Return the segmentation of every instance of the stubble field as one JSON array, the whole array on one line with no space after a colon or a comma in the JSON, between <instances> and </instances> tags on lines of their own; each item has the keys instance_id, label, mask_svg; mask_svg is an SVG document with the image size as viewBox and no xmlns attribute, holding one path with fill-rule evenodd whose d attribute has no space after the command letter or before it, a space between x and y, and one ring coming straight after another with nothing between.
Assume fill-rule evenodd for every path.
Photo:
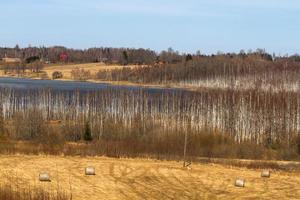
<instances>
[{"instance_id":1,"label":"stubble field","mask_svg":"<svg viewBox=\"0 0 300 200\"><path fill-rule=\"evenodd\" d=\"M273 171L270 179L264 179L260 177L260 170L255 170L243 168L231 167L213 164L193 164L190 170L182 168L182 163L173 161L163 161L136 159L118 159L102 157L74 157L52 156L25 156L21 155L11 156L6 156L2 155L0 158L0 176L1 184L7 183L21 187L30 185L35 186L42 187L49 191L59 188L72 195L72 199L149 199L299 199L300 195L300 172L295 172ZM42 183L38 181L38 174L42 171L49 171L51 178L51 182ZM94 166L96 170L96 176L84 176L84 170L86 166ZM237 177L243 178L247 181L245 188L238 188L234 186L234 182Z\"/></svg>"}]
</instances>

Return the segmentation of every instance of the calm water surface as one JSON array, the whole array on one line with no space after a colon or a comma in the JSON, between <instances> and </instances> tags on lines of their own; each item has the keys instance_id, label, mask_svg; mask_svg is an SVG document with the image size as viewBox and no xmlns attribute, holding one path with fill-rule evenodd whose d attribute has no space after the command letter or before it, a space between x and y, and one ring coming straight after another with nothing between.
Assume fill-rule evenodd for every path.
<instances>
[{"instance_id":1,"label":"calm water surface","mask_svg":"<svg viewBox=\"0 0 300 200\"><path fill-rule=\"evenodd\" d=\"M146 91L153 92L157 92L178 91L178 89L160 88L153 88L137 86L120 86L102 83L78 82L80 81L69 81L47 80L37 80L18 78L0 78L0 87L5 88L28 89L41 89L64 90L70 91L75 90L79 90L86 91L106 89L112 88L113 89L131 89L133 90L138 89L142 89Z\"/></svg>"}]
</instances>

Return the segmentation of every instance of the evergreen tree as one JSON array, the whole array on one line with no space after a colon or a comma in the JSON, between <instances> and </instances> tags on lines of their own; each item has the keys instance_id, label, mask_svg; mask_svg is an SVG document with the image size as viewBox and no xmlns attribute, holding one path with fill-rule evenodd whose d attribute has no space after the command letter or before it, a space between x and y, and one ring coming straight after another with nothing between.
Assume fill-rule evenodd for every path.
<instances>
[{"instance_id":1,"label":"evergreen tree","mask_svg":"<svg viewBox=\"0 0 300 200\"><path fill-rule=\"evenodd\" d=\"M90 126L89 122L86 122L85 126L84 135L84 140L87 141L92 141L93 140Z\"/></svg>"},{"instance_id":2,"label":"evergreen tree","mask_svg":"<svg viewBox=\"0 0 300 200\"><path fill-rule=\"evenodd\" d=\"M191 54L187 54L185 58L186 63L187 62L191 60L193 60L193 58Z\"/></svg>"},{"instance_id":3,"label":"evergreen tree","mask_svg":"<svg viewBox=\"0 0 300 200\"><path fill-rule=\"evenodd\" d=\"M128 55L127 51L123 51L123 65L128 65Z\"/></svg>"}]
</instances>

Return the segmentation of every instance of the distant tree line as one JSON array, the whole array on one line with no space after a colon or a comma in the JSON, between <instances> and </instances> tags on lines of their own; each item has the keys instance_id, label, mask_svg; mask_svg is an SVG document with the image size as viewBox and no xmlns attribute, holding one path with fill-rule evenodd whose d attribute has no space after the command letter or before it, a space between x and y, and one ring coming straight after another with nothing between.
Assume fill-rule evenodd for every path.
<instances>
[{"instance_id":1,"label":"distant tree line","mask_svg":"<svg viewBox=\"0 0 300 200\"><path fill-rule=\"evenodd\" d=\"M300 89L300 62L288 58L284 59L283 58L274 60L270 57L262 54L259 58L256 54L246 55L225 55L210 56L197 56L187 55L186 59L176 63L169 63L157 64L134 68L126 68L110 70L101 70L96 74L96 79L115 81L127 81L139 83L170 84L175 84L181 86L191 86L215 88L253 89L290 90L296 91Z\"/></svg>"},{"instance_id":2,"label":"distant tree line","mask_svg":"<svg viewBox=\"0 0 300 200\"><path fill-rule=\"evenodd\" d=\"M157 56L155 52L151 50L147 49L140 49L118 48L92 48L83 50L77 49L69 49L65 47L58 46L50 47L35 47L21 48L20 49L18 45L14 48L0 48L0 58L8 57L19 58L25 62L32 62L35 57L47 63L59 63L64 62L79 63L102 62L109 64L114 63L126 65L129 64L150 64L156 62Z\"/></svg>"},{"instance_id":3,"label":"distant tree line","mask_svg":"<svg viewBox=\"0 0 300 200\"><path fill-rule=\"evenodd\" d=\"M8 57L19 58L25 62L31 62L40 59L46 62L56 63L63 62L80 63L97 62L114 63L126 65L129 64L134 64L147 65L161 62L171 64L186 62L198 57L220 57L220 56L232 58L238 57L241 58L250 58L258 60L265 60L270 61L289 58L288 59L296 62L300 62L300 56L298 55L279 57L268 53L262 49L258 49L255 51L246 52L242 50L238 53L224 53L220 52L207 56L203 55L199 52L192 54L179 53L171 48L167 50L158 53L150 49L116 48L107 48L103 47L99 48L79 49L72 49L61 46L45 47L33 47L21 48L17 45L13 48L6 48L4 47L0 48L0 58Z\"/></svg>"}]
</instances>

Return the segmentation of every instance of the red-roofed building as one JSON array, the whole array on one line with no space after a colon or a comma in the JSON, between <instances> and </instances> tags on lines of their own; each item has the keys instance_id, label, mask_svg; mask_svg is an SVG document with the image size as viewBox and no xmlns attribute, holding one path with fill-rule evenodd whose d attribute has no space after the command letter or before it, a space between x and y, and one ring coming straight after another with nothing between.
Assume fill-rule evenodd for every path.
<instances>
[{"instance_id":1,"label":"red-roofed building","mask_svg":"<svg viewBox=\"0 0 300 200\"><path fill-rule=\"evenodd\" d=\"M65 52L64 52L60 54L60 60L63 62L67 62L69 57L67 53Z\"/></svg>"}]
</instances>

